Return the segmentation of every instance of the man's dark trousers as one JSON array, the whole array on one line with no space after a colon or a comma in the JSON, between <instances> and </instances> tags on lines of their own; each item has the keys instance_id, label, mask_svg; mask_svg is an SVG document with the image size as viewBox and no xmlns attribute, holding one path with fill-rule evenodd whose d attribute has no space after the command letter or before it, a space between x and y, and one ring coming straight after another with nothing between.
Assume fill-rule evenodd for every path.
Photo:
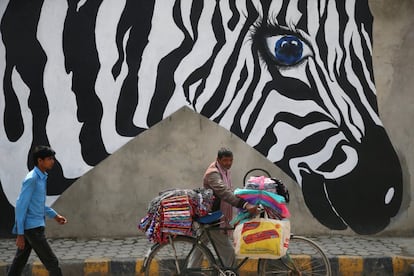
<instances>
[{"instance_id":1,"label":"man's dark trousers","mask_svg":"<svg viewBox=\"0 0 414 276\"><path fill-rule=\"evenodd\" d=\"M61 270L59 267L58 260L48 243L44 231L44 227L39 227L31 229L25 230L24 234L25 238L25 246L23 250L17 249L15 257L9 271L8 276L20 276L27 262L29 257L32 250L33 249L48 271L50 276L61 276L62 274Z\"/></svg>"}]
</instances>

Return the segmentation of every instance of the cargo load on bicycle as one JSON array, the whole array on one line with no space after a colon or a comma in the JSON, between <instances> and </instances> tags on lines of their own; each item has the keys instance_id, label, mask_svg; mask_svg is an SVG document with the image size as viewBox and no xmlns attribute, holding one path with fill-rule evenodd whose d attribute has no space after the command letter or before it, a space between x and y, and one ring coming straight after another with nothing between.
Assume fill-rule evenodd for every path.
<instances>
[{"instance_id":1,"label":"cargo load on bicycle","mask_svg":"<svg viewBox=\"0 0 414 276\"><path fill-rule=\"evenodd\" d=\"M288 191L280 181L260 177L248 179L244 188L235 192L241 196L245 196L250 203L264 205L262 215L250 217L248 212L240 212L235 219L237 225L234 232L239 231L239 236L234 236L235 250L241 261L229 266L225 266L210 235L211 231L226 231L230 228L220 226L217 221L222 215L220 211L210 212L214 198L211 190L198 191L188 190L175 190L164 192L152 200L148 208L148 213L141 221L139 226L155 244L150 249L144 259L142 270L146 276L161 275L235 275L250 258L257 259L257 275L317 275L332 276L329 260L320 247L314 242L307 238L290 234L289 214L286 204L289 200ZM199 264L192 262L192 255L198 251L201 255ZM196 233L188 227L194 220L193 228L198 228ZM303 259L302 254L308 254L309 258ZM266 206L266 200L271 203Z\"/></svg>"},{"instance_id":2,"label":"cargo load on bicycle","mask_svg":"<svg viewBox=\"0 0 414 276\"><path fill-rule=\"evenodd\" d=\"M193 234L192 222L194 217L201 217L207 215L211 210L214 199L213 190L201 188L199 189L175 189L162 192L149 203L146 216L139 221L138 228L145 233L150 242L159 243L167 242L167 235L175 235L192 236Z\"/></svg>"},{"instance_id":3,"label":"cargo load on bicycle","mask_svg":"<svg viewBox=\"0 0 414 276\"><path fill-rule=\"evenodd\" d=\"M242 257L257 258L278 259L285 255L288 248L290 235L290 222L286 219L290 217L290 213L286 205L289 200L289 194L283 183L279 180L263 176L258 176L249 178L243 189L236 189L234 193L238 197L242 198L251 204L262 206L264 210L263 215L258 217L251 217L245 212L241 212L233 219L231 223L236 226L233 234L235 251L237 256Z\"/></svg>"}]
</instances>

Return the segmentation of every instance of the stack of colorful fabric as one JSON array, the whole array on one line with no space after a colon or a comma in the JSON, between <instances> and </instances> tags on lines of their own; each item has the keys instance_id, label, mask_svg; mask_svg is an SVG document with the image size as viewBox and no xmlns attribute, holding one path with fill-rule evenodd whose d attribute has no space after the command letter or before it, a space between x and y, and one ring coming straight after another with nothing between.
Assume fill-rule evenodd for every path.
<instances>
[{"instance_id":1,"label":"stack of colorful fabric","mask_svg":"<svg viewBox=\"0 0 414 276\"><path fill-rule=\"evenodd\" d=\"M267 207L274 210L279 213L282 218L286 218L290 217L290 213L286 205L285 198L277 194L263 190L243 189L236 189L234 193L236 196L241 198L252 204L257 205L261 204L262 206Z\"/></svg>"},{"instance_id":2,"label":"stack of colorful fabric","mask_svg":"<svg viewBox=\"0 0 414 276\"><path fill-rule=\"evenodd\" d=\"M273 179L263 176L253 176L248 179L246 185L245 183L245 188L248 189L261 190L265 190L270 192L277 193L277 184Z\"/></svg>"},{"instance_id":3,"label":"stack of colorful fabric","mask_svg":"<svg viewBox=\"0 0 414 276\"><path fill-rule=\"evenodd\" d=\"M191 235L192 227L192 208L190 204L189 198L186 194L182 196L175 196L161 201L162 214L161 217L161 232L169 234L178 235Z\"/></svg>"},{"instance_id":4,"label":"stack of colorful fabric","mask_svg":"<svg viewBox=\"0 0 414 276\"><path fill-rule=\"evenodd\" d=\"M193 190L185 189L174 189L172 190L164 191L150 202L148 206L147 215L141 219L138 225L138 229L144 232L151 242L166 242L168 235L192 235L192 219L194 216L201 217L207 215L211 210L214 200L213 191L209 189L197 189Z\"/></svg>"},{"instance_id":5,"label":"stack of colorful fabric","mask_svg":"<svg viewBox=\"0 0 414 276\"><path fill-rule=\"evenodd\" d=\"M284 197L272 192L266 190L254 189L236 189L234 193L237 197L242 198L251 204L263 206L268 217L272 219L277 219L281 220L286 219L290 217L290 213L286 205L286 202ZM243 210L239 212L237 216L229 223L234 226L240 224L250 220L252 217L249 213Z\"/></svg>"},{"instance_id":6,"label":"stack of colorful fabric","mask_svg":"<svg viewBox=\"0 0 414 276\"><path fill-rule=\"evenodd\" d=\"M211 189L199 188L200 189L188 190L184 190L189 197L191 205L193 208L193 215L199 217L201 217L207 215L211 210L213 205L214 199L213 191Z\"/></svg>"}]
</instances>

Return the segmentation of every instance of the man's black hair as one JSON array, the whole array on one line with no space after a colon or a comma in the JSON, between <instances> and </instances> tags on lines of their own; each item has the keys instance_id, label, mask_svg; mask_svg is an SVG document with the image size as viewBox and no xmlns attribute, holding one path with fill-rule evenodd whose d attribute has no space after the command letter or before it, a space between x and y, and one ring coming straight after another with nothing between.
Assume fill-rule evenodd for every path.
<instances>
[{"instance_id":1,"label":"man's black hair","mask_svg":"<svg viewBox=\"0 0 414 276\"><path fill-rule=\"evenodd\" d=\"M38 158L43 159L47 157L54 157L56 153L55 152L53 149L48 146L41 145L35 147L32 153L33 160L35 165L37 166L38 164Z\"/></svg>"},{"instance_id":2,"label":"man's black hair","mask_svg":"<svg viewBox=\"0 0 414 276\"><path fill-rule=\"evenodd\" d=\"M224 148L219 149L217 156L218 159L220 159L224 157L233 157L233 155L232 151L227 148L222 147Z\"/></svg>"}]
</instances>

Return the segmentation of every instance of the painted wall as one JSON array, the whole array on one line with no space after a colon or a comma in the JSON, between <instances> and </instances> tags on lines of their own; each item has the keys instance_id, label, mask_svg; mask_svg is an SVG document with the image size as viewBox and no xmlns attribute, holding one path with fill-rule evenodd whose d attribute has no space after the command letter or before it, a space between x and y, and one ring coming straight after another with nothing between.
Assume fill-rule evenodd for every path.
<instances>
[{"instance_id":1,"label":"painted wall","mask_svg":"<svg viewBox=\"0 0 414 276\"><path fill-rule=\"evenodd\" d=\"M47 235L51 237L78 237L83 238L105 236L114 237L143 234L136 229L137 221L145 215L149 201L161 191L172 187L183 188L201 187L202 177L207 165L215 158L217 148L221 146L230 146L235 153L235 160L232 170L233 184L238 187L242 186L244 174L252 168L258 167L266 170L283 181L290 191L291 197L289 208L292 215L290 219L293 233L305 235L328 235L338 233L346 235L354 235L352 229L342 230L332 230L319 223L313 216L306 205L299 185L266 158L239 138L213 122L189 109L184 107L129 142L79 179L58 198L53 206L68 217L71 222L63 227L51 220L47 228ZM402 222L409 222L410 220L400 218L379 234L384 235L395 235L398 228L398 234L407 235L411 232L401 232Z\"/></svg>"},{"instance_id":2,"label":"painted wall","mask_svg":"<svg viewBox=\"0 0 414 276\"><path fill-rule=\"evenodd\" d=\"M0 137L2 164L0 171L2 192L0 203L7 212L1 216L1 231L6 233L13 216L12 207L18 194L21 180L32 166L28 153L35 144L50 144L57 152L58 165L50 174L48 191L50 204L77 179L133 138L150 128L183 106L187 106L228 130L276 165L296 182L302 190L304 201L314 219L328 230L344 230L350 228L358 234L373 234L388 229L407 233L413 230L410 221L412 153L412 132L409 127L410 119L402 114L413 114L412 98L409 93L410 74L400 68L410 68L412 33L410 29L412 4L409 0L387 4L383 1L369 1L377 25L372 42L372 18L367 1L205 1L138 1L128 0L46 1L11 0L0 2L2 44L0 50L5 58L0 60L0 72L4 72L2 83L3 99L0 103L3 126ZM377 95L374 83L374 72L379 91ZM372 67L372 56L377 59L377 66ZM154 184L142 183L143 188Z\"/></svg>"},{"instance_id":3,"label":"painted wall","mask_svg":"<svg viewBox=\"0 0 414 276\"><path fill-rule=\"evenodd\" d=\"M225 146L231 147L234 152L234 163L231 171L233 183L236 187L242 187L244 174L251 169L257 167L267 170L271 175L276 176L284 182L290 191L292 199L288 206L292 214L291 220L292 230L296 233L320 233L328 230L315 220L305 205L300 188L296 183L262 155L253 149L242 140L230 132L204 117L186 107L184 107L129 142L80 178L57 199L53 207L65 214L70 222L63 227L51 220L47 227L47 235L51 237L106 237L133 236L144 233L137 230L137 222L145 216L149 201L161 191L174 187L179 188L193 188L202 186L202 177L207 166L215 159L218 147ZM349 230L344 233L353 234Z\"/></svg>"}]
</instances>

